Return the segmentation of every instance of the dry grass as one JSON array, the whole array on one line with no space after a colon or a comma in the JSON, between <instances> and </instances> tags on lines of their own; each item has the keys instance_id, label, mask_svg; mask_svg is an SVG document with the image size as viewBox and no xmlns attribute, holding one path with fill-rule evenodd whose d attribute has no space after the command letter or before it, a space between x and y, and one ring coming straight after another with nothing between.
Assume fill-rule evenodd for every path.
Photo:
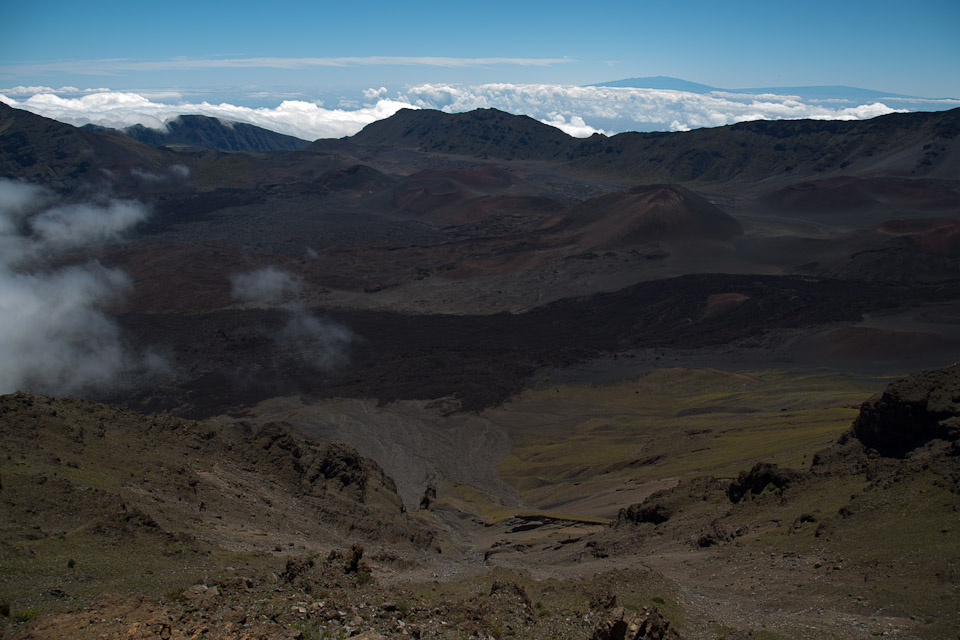
<instances>
[{"instance_id":1,"label":"dry grass","mask_svg":"<svg viewBox=\"0 0 960 640\"><path fill-rule=\"evenodd\" d=\"M861 379L830 371L814 372L774 371L749 372L749 378L712 370L662 369L638 379L602 386L563 386L526 392L518 399L487 415L510 432L514 442L513 450L498 466L499 475L518 490L529 505L542 508L574 499L592 491L612 491L619 487L706 474L729 478L760 460L791 467L808 466L814 452L828 445L850 426L861 402L884 386L888 379Z\"/></svg>"}]
</instances>

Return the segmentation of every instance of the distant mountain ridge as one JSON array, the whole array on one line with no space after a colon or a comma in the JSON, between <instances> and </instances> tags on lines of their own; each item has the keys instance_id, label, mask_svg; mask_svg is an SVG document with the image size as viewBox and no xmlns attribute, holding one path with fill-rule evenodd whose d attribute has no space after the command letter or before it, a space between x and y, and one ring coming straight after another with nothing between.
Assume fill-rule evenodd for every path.
<instances>
[{"instance_id":1,"label":"distant mountain ridge","mask_svg":"<svg viewBox=\"0 0 960 640\"><path fill-rule=\"evenodd\" d=\"M101 180L115 167L136 167L150 172L176 161L168 150L149 147L127 136L111 130L93 131L80 128L9 106L0 101L0 176L25 179L58 189L91 180Z\"/></svg>"},{"instance_id":2,"label":"distant mountain ridge","mask_svg":"<svg viewBox=\"0 0 960 640\"><path fill-rule=\"evenodd\" d=\"M441 111L402 109L391 117L371 123L348 140L357 145L415 147L423 151L512 159L543 159L561 157L575 140L557 128L523 115L516 115L495 109L477 109L473 111L449 114ZM314 146L321 147L324 141L318 141Z\"/></svg>"},{"instance_id":3,"label":"distant mountain ridge","mask_svg":"<svg viewBox=\"0 0 960 640\"><path fill-rule=\"evenodd\" d=\"M655 76L653 77L629 78L587 85L587 86L604 87L644 88L664 90L685 91L696 93L707 93L721 89L717 87L666 76Z\"/></svg>"},{"instance_id":4,"label":"distant mountain ridge","mask_svg":"<svg viewBox=\"0 0 960 640\"><path fill-rule=\"evenodd\" d=\"M868 120L850 121L794 120L746 122L732 125L681 132L627 132L608 137L598 133L586 139L575 138L526 116L513 115L494 109L480 109L454 114L430 110L402 110L387 119L375 122L343 142L364 146L387 146L484 158L561 162L573 169L640 182L670 182L759 181L779 176L794 180L809 176L825 177L832 174L878 174L890 176L955 178L960 154L960 110L893 114ZM309 148L326 148L330 141L318 141Z\"/></svg>"},{"instance_id":5,"label":"distant mountain ridge","mask_svg":"<svg viewBox=\"0 0 960 640\"><path fill-rule=\"evenodd\" d=\"M163 129L151 128L138 124L117 131L150 146L156 147L165 146L174 148L195 147L232 152L238 151L259 152L287 150L298 150L306 147L311 142L250 124L199 115L182 115L166 121ZM86 125L82 128L97 131L111 130L94 125Z\"/></svg>"},{"instance_id":6,"label":"distant mountain ridge","mask_svg":"<svg viewBox=\"0 0 960 640\"><path fill-rule=\"evenodd\" d=\"M629 78L593 84L586 86L604 87L641 88L689 92L702 94L714 92L721 92L743 94L757 94L798 95L808 101L832 100L875 101L885 98L894 98L912 101L917 100L927 100L931 98L839 85L792 86L772 87L722 88L666 76L655 76L652 77Z\"/></svg>"},{"instance_id":7,"label":"distant mountain ridge","mask_svg":"<svg viewBox=\"0 0 960 640\"><path fill-rule=\"evenodd\" d=\"M582 174L638 184L675 183L762 182L786 183L844 175L957 180L960 161L960 110L892 114L867 120L845 121L801 120L759 121L681 132L628 132L608 137L599 133L587 138L575 138L534 119L489 108L452 114L430 110L401 110L391 117L374 122L352 137L336 140L317 140L301 150L324 166L315 170L330 170L329 158L344 155L357 156L373 146L480 158L548 162ZM108 174L120 179L133 165L157 174L176 162L199 167L218 157L183 153L175 147L151 147L118 132L81 129L0 104L0 175L32 179L58 188L88 175L103 176L101 169L121 169ZM245 164L251 171L258 162L249 157ZM216 131L231 130L224 124L216 124ZM353 159L337 169L359 164ZM229 172L237 180L235 168Z\"/></svg>"}]
</instances>

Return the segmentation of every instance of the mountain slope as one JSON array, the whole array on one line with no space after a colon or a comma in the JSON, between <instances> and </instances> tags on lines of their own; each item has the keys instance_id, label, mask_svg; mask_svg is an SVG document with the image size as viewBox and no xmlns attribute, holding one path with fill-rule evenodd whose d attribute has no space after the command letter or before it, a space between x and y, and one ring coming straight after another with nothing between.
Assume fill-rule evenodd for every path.
<instances>
[{"instance_id":1,"label":"mountain slope","mask_svg":"<svg viewBox=\"0 0 960 640\"><path fill-rule=\"evenodd\" d=\"M573 139L556 128L542 123L530 117L514 115L495 109L478 109L470 112L449 114L437 111L402 109L389 118L372 123L349 139L352 143L368 146L387 146L419 149L421 151L510 159L547 159L559 156L570 144Z\"/></svg>"},{"instance_id":2,"label":"mountain slope","mask_svg":"<svg viewBox=\"0 0 960 640\"><path fill-rule=\"evenodd\" d=\"M606 87L644 88L664 90L685 91L696 93L708 93L719 89L717 87L666 76L656 76L652 77L629 78L593 84L587 86Z\"/></svg>"},{"instance_id":3,"label":"mountain slope","mask_svg":"<svg viewBox=\"0 0 960 640\"><path fill-rule=\"evenodd\" d=\"M808 635L782 629L783 637L880 637L897 625L906 638L953 638L957 627L956 578L960 569L960 535L956 527L960 493L960 432L957 428L960 367L956 366L925 372L891 383L883 393L862 405L851 429L800 468L787 468L761 461L733 478L704 476L685 480L624 509L607 536L611 547L630 550L647 559L655 556L674 540L673 552L694 558L675 575L680 583L708 589L712 579L717 601L738 593L761 607L755 593L764 593L763 603L782 611L799 611L815 601L824 620L832 607L842 611L847 630L855 616L871 617L859 635L819 630ZM723 566L739 567L736 573L724 573ZM671 565L653 560L654 568Z\"/></svg>"},{"instance_id":4,"label":"mountain slope","mask_svg":"<svg viewBox=\"0 0 960 640\"><path fill-rule=\"evenodd\" d=\"M310 529L310 545L338 544L344 536L404 543L414 539L429 545L430 535L407 515L392 480L377 465L346 446L308 440L287 424L204 423L182 420L166 415L147 416L109 406L70 398L58 399L23 392L0 397L0 436L7 450L19 452L15 459L5 459L0 465L3 475L3 540L13 544L76 532L96 519L108 520L120 513L139 513L157 532L178 533L220 548L241 551L270 551L280 539L293 539Z\"/></svg>"},{"instance_id":5,"label":"mountain slope","mask_svg":"<svg viewBox=\"0 0 960 640\"><path fill-rule=\"evenodd\" d=\"M921 97L840 85L759 87L737 88L721 88L671 77L656 76L652 77L629 78L593 84L587 86L609 87L640 88L662 90L683 91L702 94L717 91L738 94L758 94L767 93L781 95L797 95L807 101L815 102L824 100L877 101L887 98L896 98L902 100L926 100Z\"/></svg>"},{"instance_id":6,"label":"mountain slope","mask_svg":"<svg viewBox=\"0 0 960 640\"><path fill-rule=\"evenodd\" d=\"M120 132L150 146L189 147L198 147L222 151L244 151L257 152L301 149L309 145L308 141L245 123L235 122L198 115L183 115L167 121L163 129L148 128L140 124L124 128ZM88 125L83 127L95 130L105 130L105 128Z\"/></svg>"},{"instance_id":7,"label":"mountain slope","mask_svg":"<svg viewBox=\"0 0 960 640\"><path fill-rule=\"evenodd\" d=\"M935 177L956 178L960 152L960 108L951 111L931 113L892 114L863 121L830 121L796 120L746 122L723 127L672 133L624 133L608 138L594 136L579 143L570 160L571 167L595 172L608 172L640 180L699 181L758 181L771 178L796 178L802 176L840 174L867 174L912 177Z\"/></svg>"},{"instance_id":8,"label":"mountain slope","mask_svg":"<svg viewBox=\"0 0 960 640\"><path fill-rule=\"evenodd\" d=\"M173 155L164 150L153 149L120 134L88 131L0 103L0 176L25 179L56 188L65 188L92 179L103 180L106 175L101 170L123 170L127 172L133 168L149 171L153 171L173 162Z\"/></svg>"},{"instance_id":9,"label":"mountain slope","mask_svg":"<svg viewBox=\"0 0 960 640\"><path fill-rule=\"evenodd\" d=\"M795 120L746 122L728 126L673 133L624 133L609 137L598 134L578 140L525 116L516 116L492 109L482 109L464 113L450 114L438 111L401 111L390 118L373 123L348 140L358 145L406 148L468 156L560 162L577 171L637 182L707 182L730 181L753 182L776 178L788 182L807 177L846 174L956 179L960 158L960 108L945 112L893 114L862 121Z\"/></svg>"}]
</instances>

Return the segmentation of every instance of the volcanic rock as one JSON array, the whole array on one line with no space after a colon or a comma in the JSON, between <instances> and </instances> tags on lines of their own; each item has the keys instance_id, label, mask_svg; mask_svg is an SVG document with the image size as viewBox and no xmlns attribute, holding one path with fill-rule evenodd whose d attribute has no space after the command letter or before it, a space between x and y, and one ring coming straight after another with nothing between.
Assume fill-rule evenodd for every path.
<instances>
[{"instance_id":1,"label":"volcanic rock","mask_svg":"<svg viewBox=\"0 0 960 640\"><path fill-rule=\"evenodd\" d=\"M209 586L202 584L197 584L185 590L183 597L188 610L205 610L210 609L216 605L220 593L217 586Z\"/></svg>"},{"instance_id":2,"label":"volcanic rock","mask_svg":"<svg viewBox=\"0 0 960 640\"><path fill-rule=\"evenodd\" d=\"M616 607L598 625L589 639L593 640L681 640L682 636L674 629L670 627L669 621L665 620L656 608L652 609L645 608L638 612L631 612L621 607Z\"/></svg>"},{"instance_id":3,"label":"volcanic rock","mask_svg":"<svg viewBox=\"0 0 960 640\"><path fill-rule=\"evenodd\" d=\"M728 489L728 496L732 502L737 503L748 494L760 494L770 485L781 492L800 476L798 472L788 469L781 469L775 464L759 462L749 472L741 471L737 479L731 482Z\"/></svg>"},{"instance_id":4,"label":"volcanic rock","mask_svg":"<svg viewBox=\"0 0 960 640\"><path fill-rule=\"evenodd\" d=\"M845 440L854 437L866 446L888 457L901 457L935 439L957 442L960 438L960 363L943 369L923 372L892 383L881 395L864 403L850 431L845 436Z\"/></svg>"},{"instance_id":5,"label":"volcanic rock","mask_svg":"<svg viewBox=\"0 0 960 640\"><path fill-rule=\"evenodd\" d=\"M621 509L618 516L618 522L645 523L660 524L667 521L673 514L672 510L666 505L661 502L648 500L641 503L634 504L624 509Z\"/></svg>"},{"instance_id":6,"label":"volcanic rock","mask_svg":"<svg viewBox=\"0 0 960 640\"><path fill-rule=\"evenodd\" d=\"M431 506L437 499L437 490L434 485L430 484L425 489L420 502L420 509L425 510L429 510Z\"/></svg>"}]
</instances>

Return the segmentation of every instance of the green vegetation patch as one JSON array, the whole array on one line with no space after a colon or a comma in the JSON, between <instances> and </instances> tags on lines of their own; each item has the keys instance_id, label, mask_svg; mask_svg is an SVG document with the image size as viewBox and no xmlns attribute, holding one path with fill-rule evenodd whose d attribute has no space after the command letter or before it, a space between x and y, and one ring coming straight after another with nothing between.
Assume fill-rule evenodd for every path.
<instances>
[{"instance_id":1,"label":"green vegetation patch","mask_svg":"<svg viewBox=\"0 0 960 640\"><path fill-rule=\"evenodd\" d=\"M518 490L528 504L545 509L576 502L579 496L670 478L677 480L698 475L732 477L761 460L795 468L808 466L815 452L829 445L851 424L861 403L888 383L888 378L858 378L833 371L768 371L733 373L714 370L660 369L638 379L603 386L571 385L530 391L501 409L487 414L510 433L515 446L497 467L502 478Z\"/></svg>"}]
</instances>

